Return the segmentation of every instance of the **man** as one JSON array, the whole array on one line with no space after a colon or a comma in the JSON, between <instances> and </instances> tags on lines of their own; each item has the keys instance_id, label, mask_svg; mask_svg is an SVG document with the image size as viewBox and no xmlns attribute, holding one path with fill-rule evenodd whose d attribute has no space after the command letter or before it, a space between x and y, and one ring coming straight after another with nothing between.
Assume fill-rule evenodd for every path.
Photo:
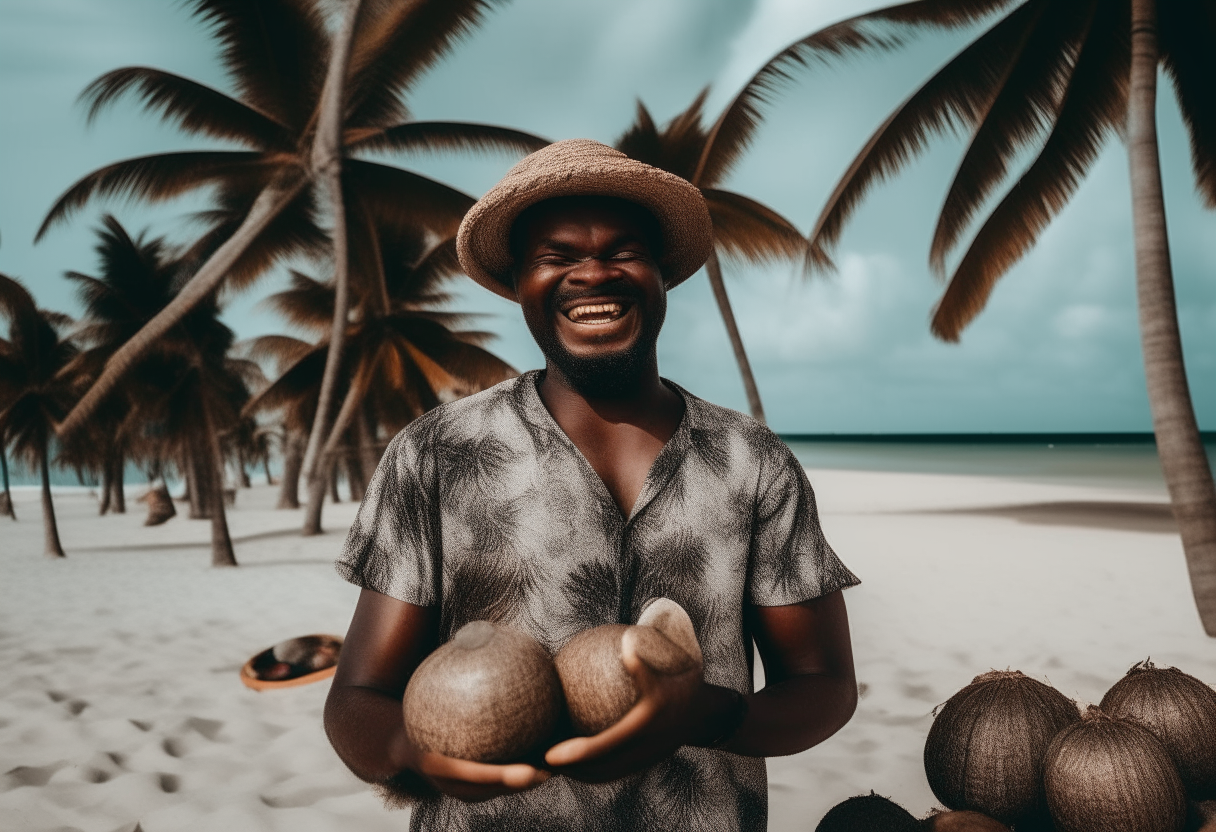
<instances>
[{"instance_id":1,"label":"man","mask_svg":"<svg viewBox=\"0 0 1216 832\"><path fill-rule=\"evenodd\" d=\"M457 234L461 264L474 281L519 304L547 366L445 406L417 419L389 444L337 563L341 575L363 587L326 708L326 729L338 753L357 775L414 804L411 830L763 830L768 812L764 757L796 753L826 739L849 720L857 700L842 588L858 583L825 542L805 472L776 436L747 417L702 401L657 374L656 341L666 310L666 291L696 272L712 251L712 229L704 200L693 185L589 140L559 142L525 158L470 211ZM666 676L651 669L644 655L625 657L642 697L621 721L595 737L567 739L547 751L543 765L487 765L424 753L410 744L403 727L401 697L410 675L425 656L467 622L487 618L527 632L555 653L574 634L603 623L630 623L654 597L672 598L690 613L704 656L704 674ZM753 639L765 665L766 687L753 694Z\"/></svg>"}]
</instances>

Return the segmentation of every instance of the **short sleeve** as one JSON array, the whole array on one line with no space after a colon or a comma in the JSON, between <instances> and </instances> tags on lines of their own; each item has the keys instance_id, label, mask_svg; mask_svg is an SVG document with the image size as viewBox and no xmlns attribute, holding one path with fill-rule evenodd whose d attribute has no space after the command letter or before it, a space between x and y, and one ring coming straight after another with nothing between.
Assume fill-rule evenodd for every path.
<instances>
[{"instance_id":1,"label":"short sleeve","mask_svg":"<svg viewBox=\"0 0 1216 832\"><path fill-rule=\"evenodd\" d=\"M396 436L387 448L372 478L335 566L338 573L347 581L408 603L423 606L435 605L438 598L437 583L441 565L437 497L424 483L427 478L420 475L423 451L417 448L408 428Z\"/></svg>"},{"instance_id":2,"label":"short sleeve","mask_svg":"<svg viewBox=\"0 0 1216 832\"><path fill-rule=\"evenodd\" d=\"M859 579L842 563L828 543L820 525L814 493L804 470L787 446L774 436L769 452L765 454L758 491L749 568L749 601L758 606L781 606L813 599L860 583Z\"/></svg>"}]
</instances>

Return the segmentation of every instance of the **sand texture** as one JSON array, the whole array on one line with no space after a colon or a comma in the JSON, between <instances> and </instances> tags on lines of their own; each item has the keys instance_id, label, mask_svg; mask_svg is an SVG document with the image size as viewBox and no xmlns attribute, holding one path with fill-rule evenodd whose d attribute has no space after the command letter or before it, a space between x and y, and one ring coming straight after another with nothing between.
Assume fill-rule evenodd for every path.
<instances>
[{"instance_id":1,"label":"sand texture","mask_svg":"<svg viewBox=\"0 0 1216 832\"><path fill-rule=\"evenodd\" d=\"M0 519L0 827L15 832L77 829L87 832L198 830L404 830L408 814L388 811L333 755L320 723L328 683L258 694L241 686L236 671L250 655L284 638L315 632L344 633L358 591L339 579L330 566L355 507L350 502L326 508L327 535L299 538L300 511L275 511L272 489L241 490L230 518L240 569L209 568L208 522L175 518L161 527L143 528L143 506L132 501L132 514L98 518L94 501L79 491L57 497L66 561L44 560L37 491L17 491L18 523ZM862 697L855 720L828 742L803 754L770 761L770 829L810 830L827 809L846 796L875 789L921 815L935 805L920 762L932 709L982 671L1010 667L1051 683L1069 696L1093 703L1135 662L1146 657L1216 682L1216 641L1204 637L1191 601L1182 554L1161 493L939 475L812 471L829 540L864 584L847 592Z\"/></svg>"}]
</instances>

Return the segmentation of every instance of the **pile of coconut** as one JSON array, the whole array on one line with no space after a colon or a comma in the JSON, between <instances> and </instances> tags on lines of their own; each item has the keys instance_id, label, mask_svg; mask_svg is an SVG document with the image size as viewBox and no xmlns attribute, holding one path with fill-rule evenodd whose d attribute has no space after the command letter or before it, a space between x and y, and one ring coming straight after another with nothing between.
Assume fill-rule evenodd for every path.
<instances>
[{"instance_id":1,"label":"pile of coconut","mask_svg":"<svg viewBox=\"0 0 1216 832\"><path fill-rule=\"evenodd\" d=\"M1002 832L1216 832L1216 690L1176 668L1159 668L1146 660L1133 666L1104 696L1099 705L1084 709L1052 687L1016 671L993 671L979 676L940 707L926 742L924 760L929 786L945 808L920 821L893 801L873 793L850 798L828 811L815 832Z\"/></svg>"}]
</instances>

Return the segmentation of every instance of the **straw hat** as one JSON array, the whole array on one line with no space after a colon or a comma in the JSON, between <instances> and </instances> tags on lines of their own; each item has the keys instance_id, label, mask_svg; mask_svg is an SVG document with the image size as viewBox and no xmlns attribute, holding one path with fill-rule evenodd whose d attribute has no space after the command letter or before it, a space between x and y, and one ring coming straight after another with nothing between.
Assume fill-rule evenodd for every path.
<instances>
[{"instance_id":1,"label":"straw hat","mask_svg":"<svg viewBox=\"0 0 1216 832\"><path fill-rule=\"evenodd\" d=\"M464 271L481 285L510 300L517 300L509 273L513 263L509 246L511 227L521 212L539 202L561 196L594 195L617 197L637 203L650 211L657 218L663 238L663 252L660 264L668 289L687 279L703 265L713 249L713 231L706 203L698 188L682 178L633 159L612 148L589 139L573 139L554 143L522 159L466 213L457 235L457 252Z\"/></svg>"}]
</instances>

